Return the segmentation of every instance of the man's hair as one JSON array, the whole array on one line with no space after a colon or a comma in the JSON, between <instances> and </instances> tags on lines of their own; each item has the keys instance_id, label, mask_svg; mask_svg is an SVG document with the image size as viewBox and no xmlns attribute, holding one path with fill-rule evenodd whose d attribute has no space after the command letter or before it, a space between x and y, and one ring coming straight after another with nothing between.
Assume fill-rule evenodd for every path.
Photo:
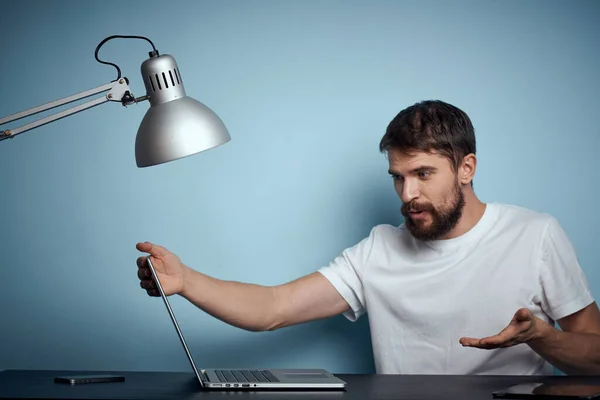
<instances>
[{"instance_id":1,"label":"man's hair","mask_svg":"<svg viewBox=\"0 0 600 400\"><path fill-rule=\"evenodd\" d=\"M465 112L454 106L438 100L430 100L417 103L401 111L389 124L385 134L380 142L380 150L383 154L392 148L407 153L421 151L430 153L437 152L449 159L454 170L457 171L463 158L467 155L476 152L476 143L474 129L470 119Z\"/></svg>"}]
</instances>

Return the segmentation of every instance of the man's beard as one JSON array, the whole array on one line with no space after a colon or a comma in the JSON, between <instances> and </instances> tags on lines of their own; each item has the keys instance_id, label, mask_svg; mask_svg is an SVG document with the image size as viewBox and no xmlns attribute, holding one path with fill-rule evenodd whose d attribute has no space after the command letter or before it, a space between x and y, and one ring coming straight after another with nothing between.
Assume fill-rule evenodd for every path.
<instances>
[{"instance_id":1,"label":"man's beard","mask_svg":"<svg viewBox=\"0 0 600 400\"><path fill-rule=\"evenodd\" d=\"M457 182L454 188L449 204L445 204L437 209L430 204L421 204L410 202L403 205L401 210L402 214L405 218L405 225L408 230L415 238L427 241L436 240L448 233L456 226L462 216L463 210L465 204L464 195ZM431 223L425 227L424 220L419 220L415 222L410 216L409 211L427 211L431 217Z\"/></svg>"}]
</instances>

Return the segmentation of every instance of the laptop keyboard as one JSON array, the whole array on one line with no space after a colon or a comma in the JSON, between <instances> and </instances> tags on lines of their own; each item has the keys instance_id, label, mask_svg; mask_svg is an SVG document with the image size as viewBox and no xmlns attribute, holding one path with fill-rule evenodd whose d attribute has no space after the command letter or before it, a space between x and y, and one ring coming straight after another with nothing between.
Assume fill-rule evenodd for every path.
<instances>
[{"instance_id":1,"label":"laptop keyboard","mask_svg":"<svg viewBox=\"0 0 600 400\"><path fill-rule=\"evenodd\" d=\"M267 370L215 370L215 371L221 382L231 382L235 383L244 382L244 383L251 382L280 382L272 373Z\"/></svg>"}]
</instances>

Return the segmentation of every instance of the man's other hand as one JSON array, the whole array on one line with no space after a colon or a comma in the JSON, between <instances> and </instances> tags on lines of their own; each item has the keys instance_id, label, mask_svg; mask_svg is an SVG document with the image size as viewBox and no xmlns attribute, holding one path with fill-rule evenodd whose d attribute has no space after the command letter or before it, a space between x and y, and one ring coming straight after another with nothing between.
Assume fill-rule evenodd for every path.
<instances>
[{"instance_id":1,"label":"man's other hand","mask_svg":"<svg viewBox=\"0 0 600 400\"><path fill-rule=\"evenodd\" d=\"M478 339L476 338L465 337L461 338L459 342L466 347L473 347L483 349L491 349L508 347L523 343L527 343L540 337L542 332L546 329L551 327L546 322L538 318L527 308L521 308L515 314L507 327L495 335Z\"/></svg>"}]
</instances>

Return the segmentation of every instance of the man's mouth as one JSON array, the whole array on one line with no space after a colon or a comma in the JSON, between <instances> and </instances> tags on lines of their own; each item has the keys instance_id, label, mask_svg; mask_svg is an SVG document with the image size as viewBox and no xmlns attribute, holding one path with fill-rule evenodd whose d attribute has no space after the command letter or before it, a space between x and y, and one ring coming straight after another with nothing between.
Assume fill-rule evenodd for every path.
<instances>
[{"instance_id":1,"label":"man's mouth","mask_svg":"<svg viewBox=\"0 0 600 400\"><path fill-rule=\"evenodd\" d=\"M426 205L417 206L413 204L412 207L408 206L402 207L402 212L403 216L408 218L415 219L421 219L425 218L429 214L431 214L432 209Z\"/></svg>"},{"instance_id":2,"label":"man's mouth","mask_svg":"<svg viewBox=\"0 0 600 400\"><path fill-rule=\"evenodd\" d=\"M418 211L416 210L412 210L414 211L409 211L408 214L409 214L411 218L419 218L425 216L425 215L427 211L422 210Z\"/></svg>"}]
</instances>

